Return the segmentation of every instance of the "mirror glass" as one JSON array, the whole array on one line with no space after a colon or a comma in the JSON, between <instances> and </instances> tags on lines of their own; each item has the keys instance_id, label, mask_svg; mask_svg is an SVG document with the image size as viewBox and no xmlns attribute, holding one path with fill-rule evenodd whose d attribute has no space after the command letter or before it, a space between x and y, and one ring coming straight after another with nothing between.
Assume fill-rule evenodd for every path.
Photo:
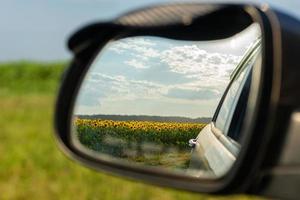
<instances>
[{"instance_id":1,"label":"mirror glass","mask_svg":"<svg viewBox=\"0 0 300 200\"><path fill-rule=\"evenodd\" d=\"M71 141L73 145L82 152L98 159L136 167L149 168L196 177L214 178L222 176L228 171L236 159L242 146L241 142L243 137L242 126L246 111L251 82L252 69L260 63L261 44L260 29L257 24L253 24L243 31L230 38L212 41L187 41L148 36L131 37L109 42L101 51L92 63L83 80L74 106L73 113Z\"/></svg>"}]
</instances>

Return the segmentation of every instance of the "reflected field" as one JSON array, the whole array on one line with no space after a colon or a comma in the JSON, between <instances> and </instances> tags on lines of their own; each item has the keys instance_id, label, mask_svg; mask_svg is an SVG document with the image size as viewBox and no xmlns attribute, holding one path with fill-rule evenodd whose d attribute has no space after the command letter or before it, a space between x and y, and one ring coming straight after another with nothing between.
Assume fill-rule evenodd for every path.
<instances>
[{"instance_id":1,"label":"reflected field","mask_svg":"<svg viewBox=\"0 0 300 200\"><path fill-rule=\"evenodd\" d=\"M131 161L148 165L161 166L175 168L187 168L189 164L191 147L190 149L188 142L190 138L196 138L199 133L206 124L202 123L178 122L165 122L143 121L119 121L96 119L82 119L78 118L74 122L77 130L78 138L81 144L91 150L111 155L118 158L122 158Z\"/></svg>"}]
</instances>

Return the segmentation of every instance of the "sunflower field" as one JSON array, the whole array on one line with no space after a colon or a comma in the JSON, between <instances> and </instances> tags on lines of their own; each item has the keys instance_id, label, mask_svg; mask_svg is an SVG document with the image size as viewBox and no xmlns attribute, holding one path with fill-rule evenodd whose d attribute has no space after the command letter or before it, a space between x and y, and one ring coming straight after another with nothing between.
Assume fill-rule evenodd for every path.
<instances>
[{"instance_id":1,"label":"sunflower field","mask_svg":"<svg viewBox=\"0 0 300 200\"><path fill-rule=\"evenodd\" d=\"M185 162L190 154L191 149L188 144L189 140L196 137L205 125L206 124L194 123L162 122L144 121L119 121L96 119L75 119L76 134L80 143L91 150L107 154L112 156L145 163L149 165L169 165L171 159L175 164L174 160L176 157L178 163L181 161Z\"/></svg>"}]
</instances>

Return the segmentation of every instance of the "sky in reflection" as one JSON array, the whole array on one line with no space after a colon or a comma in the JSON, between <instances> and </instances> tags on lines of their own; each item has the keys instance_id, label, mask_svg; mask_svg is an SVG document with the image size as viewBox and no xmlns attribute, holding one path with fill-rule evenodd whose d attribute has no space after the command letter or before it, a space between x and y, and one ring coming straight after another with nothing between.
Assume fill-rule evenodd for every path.
<instances>
[{"instance_id":1,"label":"sky in reflection","mask_svg":"<svg viewBox=\"0 0 300 200\"><path fill-rule=\"evenodd\" d=\"M133 115L182 116L191 118L204 117L212 117L223 92L229 81L229 77L232 71L237 65L250 45L255 41L260 34L259 28L255 23L249 28L229 39L209 42L203 41L199 42L193 41L181 41L155 37L140 37L128 38L113 42L103 49L92 65L92 66L84 80L76 105L75 114L110 114Z\"/></svg>"}]
</instances>

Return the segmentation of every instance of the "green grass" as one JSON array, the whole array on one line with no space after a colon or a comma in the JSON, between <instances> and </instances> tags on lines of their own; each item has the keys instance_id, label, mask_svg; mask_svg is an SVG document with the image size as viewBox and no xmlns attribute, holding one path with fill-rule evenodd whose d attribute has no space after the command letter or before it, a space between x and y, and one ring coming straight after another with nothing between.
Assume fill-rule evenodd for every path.
<instances>
[{"instance_id":1,"label":"green grass","mask_svg":"<svg viewBox=\"0 0 300 200\"><path fill-rule=\"evenodd\" d=\"M185 199L215 199L216 197L199 194L195 194L152 186L134 181L127 180L102 173L98 173L79 165L68 159L61 153L57 146L53 137L53 106L55 98L55 91L63 69L62 64L56 63L52 65L51 63L46 64L25 62L0 64L0 103L1 107L0 128L0 142L0 199L113 199L111 200L126 199L131 200L138 199L148 200L162 199L166 200ZM248 196L232 196L230 197L218 197L218 199L253 199Z\"/></svg>"},{"instance_id":2,"label":"green grass","mask_svg":"<svg viewBox=\"0 0 300 200\"><path fill-rule=\"evenodd\" d=\"M57 87L57 84L61 78L64 69L67 62L45 63L34 62L24 61L18 61L20 62L0 63L0 96L11 95L35 94L38 95L45 94L49 94L54 95Z\"/></svg>"}]
</instances>

